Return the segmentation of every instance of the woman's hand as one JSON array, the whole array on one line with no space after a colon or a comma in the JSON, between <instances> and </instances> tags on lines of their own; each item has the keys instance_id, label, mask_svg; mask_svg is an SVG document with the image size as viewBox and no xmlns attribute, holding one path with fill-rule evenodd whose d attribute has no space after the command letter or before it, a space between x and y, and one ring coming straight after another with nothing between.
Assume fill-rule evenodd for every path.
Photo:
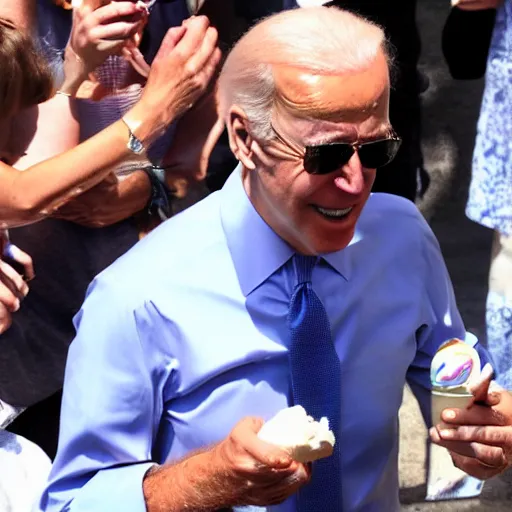
<instances>
[{"instance_id":1,"label":"woman's hand","mask_svg":"<svg viewBox=\"0 0 512 512\"><path fill-rule=\"evenodd\" d=\"M65 61L64 65L65 81L61 91L74 95L83 81L111 55L122 53L122 49L126 46L134 35L143 27L147 20L147 9L139 4L128 1L113 2L94 10L86 3L80 7L73 10L73 26L69 41L65 51Z\"/></svg>"},{"instance_id":2,"label":"woman's hand","mask_svg":"<svg viewBox=\"0 0 512 512\"><path fill-rule=\"evenodd\" d=\"M136 135L144 142L149 142L164 131L168 125L188 111L205 92L220 62L221 53L217 45L217 30L211 27L207 18L202 15L185 21L182 26L169 29L152 64L148 79L140 101L124 117L130 121L132 126L143 125ZM147 134L144 121L149 121L150 127Z\"/></svg>"},{"instance_id":3,"label":"woman's hand","mask_svg":"<svg viewBox=\"0 0 512 512\"><path fill-rule=\"evenodd\" d=\"M24 267L24 278L10 265L0 258L0 335L10 327L12 320L12 314L20 308L21 300L27 295L29 288L26 281L31 280L34 276L34 270L32 260L29 255L22 251L17 247L9 242L7 232L1 230L0 235L0 252L4 257L13 261Z\"/></svg>"},{"instance_id":4,"label":"woman's hand","mask_svg":"<svg viewBox=\"0 0 512 512\"><path fill-rule=\"evenodd\" d=\"M430 437L433 442L448 449L455 466L470 475L484 480L500 474L512 466L512 394L493 383L489 389L489 393L482 405L474 405L466 409L446 409L442 414L442 419L446 426L437 426L430 429Z\"/></svg>"}]
</instances>

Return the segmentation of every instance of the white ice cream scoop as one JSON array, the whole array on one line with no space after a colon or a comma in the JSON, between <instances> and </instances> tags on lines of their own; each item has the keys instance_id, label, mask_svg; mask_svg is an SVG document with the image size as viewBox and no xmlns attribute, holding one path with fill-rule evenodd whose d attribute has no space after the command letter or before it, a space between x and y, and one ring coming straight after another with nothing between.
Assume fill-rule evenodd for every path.
<instances>
[{"instance_id":1,"label":"white ice cream scoop","mask_svg":"<svg viewBox=\"0 0 512 512\"><path fill-rule=\"evenodd\" d=\"M288 452L294 460L304 463L327 457L332 454L336 436L329 429L329 422L326 416L317 421L307 414L303 406L294 406L280 411L271 419L265 423L258 433L258 437L266 442L276 445Z\"/></svg>"}]
</instances>

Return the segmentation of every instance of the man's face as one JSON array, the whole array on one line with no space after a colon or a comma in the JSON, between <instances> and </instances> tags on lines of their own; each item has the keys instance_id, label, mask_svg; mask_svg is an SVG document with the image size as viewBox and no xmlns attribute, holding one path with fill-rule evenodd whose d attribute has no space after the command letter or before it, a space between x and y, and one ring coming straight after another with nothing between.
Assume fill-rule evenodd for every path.
<instances>
[{"instance_id":1,"label":"man's face","mask_svg":"<svg viewBox=\"0 0 512 512\"><path fill-rule=\"evenodd\" d=\"M278 93L272 124L280 139L260 144L261 150L255 149L254 156L257 169L246 174L244 183L253 204L268 224L284 239L298 251L308 254L317 254L333 252L345 248L353 237L356 223L369 196L376 170L362 167L356 151L347 163L328 175L311 175L304 170L304 147L333 142L359 143L386 138L390 133L388 113L389 91L388 68L386 58L382 53L366 71L343 75L315 76L293 68L281 68L273 71Z\"/></svg>"}]
</instances>

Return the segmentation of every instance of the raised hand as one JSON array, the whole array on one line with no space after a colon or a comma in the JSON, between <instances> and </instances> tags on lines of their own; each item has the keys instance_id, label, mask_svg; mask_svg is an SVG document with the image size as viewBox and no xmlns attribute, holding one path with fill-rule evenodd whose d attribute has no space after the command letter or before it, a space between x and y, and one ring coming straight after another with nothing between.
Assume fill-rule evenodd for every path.
<instances>
[{"instance_id":1,"label":"raised hand","mask_svg":"<svg viewBox=\"0 0 512 512\"><path fill-rule=\"evenodd\" d=\"M94 10L87 2L80 7L73 10L73 27L68 46L83 62L90 72L94 71L110 55L119 53L128 40L136 34L147 20L147 9L138 3L134 3L130 1L115 1Z\"/></svg>"},{"instance_id":2,"label":"raised hand","mask_svg":"<svg viewBox=\"0 0 512 512\"><path fill-rule=\"evenodd\" d=\"M153 118L153 122L161 127L162 131L171 121L176 119L193 106L196 101L204 94L215 72L220 60L221 53L217 46L217 32L215 28L210 27L208 19L204 15L188 19L182 26L169 29L152 64L148 79L141 100L125 117L129 117L135 120L148 117L149 112Z\"/></svg>"},{"instance_id":3,"label":"raised hand","mask_svg":"<svg viewBox=\"0 0 512 512\"><path fill-rule=\"evenodd\" d=\"M143 5L129 1L115 1L94 9L93 5L88 2L83 2L81 6L73 9L73 23L71 35L65 51L65 61L64 65L65 81L61 90L70 94L74 95L83 81L111 55L122 54L123 48L130 44L131 39L141 30L147 20L147 10Z\"/></svg>"}]
</instances>

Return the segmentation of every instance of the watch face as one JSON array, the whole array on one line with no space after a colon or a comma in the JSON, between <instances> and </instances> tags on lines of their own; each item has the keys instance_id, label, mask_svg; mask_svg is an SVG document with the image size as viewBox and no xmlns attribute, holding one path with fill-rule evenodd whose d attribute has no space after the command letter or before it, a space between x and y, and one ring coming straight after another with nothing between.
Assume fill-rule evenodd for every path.
<instances>
[{"instance_id":1,"label":"watch face","mask_svg":"<svg viewBox=\"0 0 512 512\"><path fill-rule=\"evenodd\" d=\"M130 150L137 154L141 154L144 150L144 147L141 141L138 139L132 134L130 137L129 142L129 146Z\"/></svg>"}]
</instances>

